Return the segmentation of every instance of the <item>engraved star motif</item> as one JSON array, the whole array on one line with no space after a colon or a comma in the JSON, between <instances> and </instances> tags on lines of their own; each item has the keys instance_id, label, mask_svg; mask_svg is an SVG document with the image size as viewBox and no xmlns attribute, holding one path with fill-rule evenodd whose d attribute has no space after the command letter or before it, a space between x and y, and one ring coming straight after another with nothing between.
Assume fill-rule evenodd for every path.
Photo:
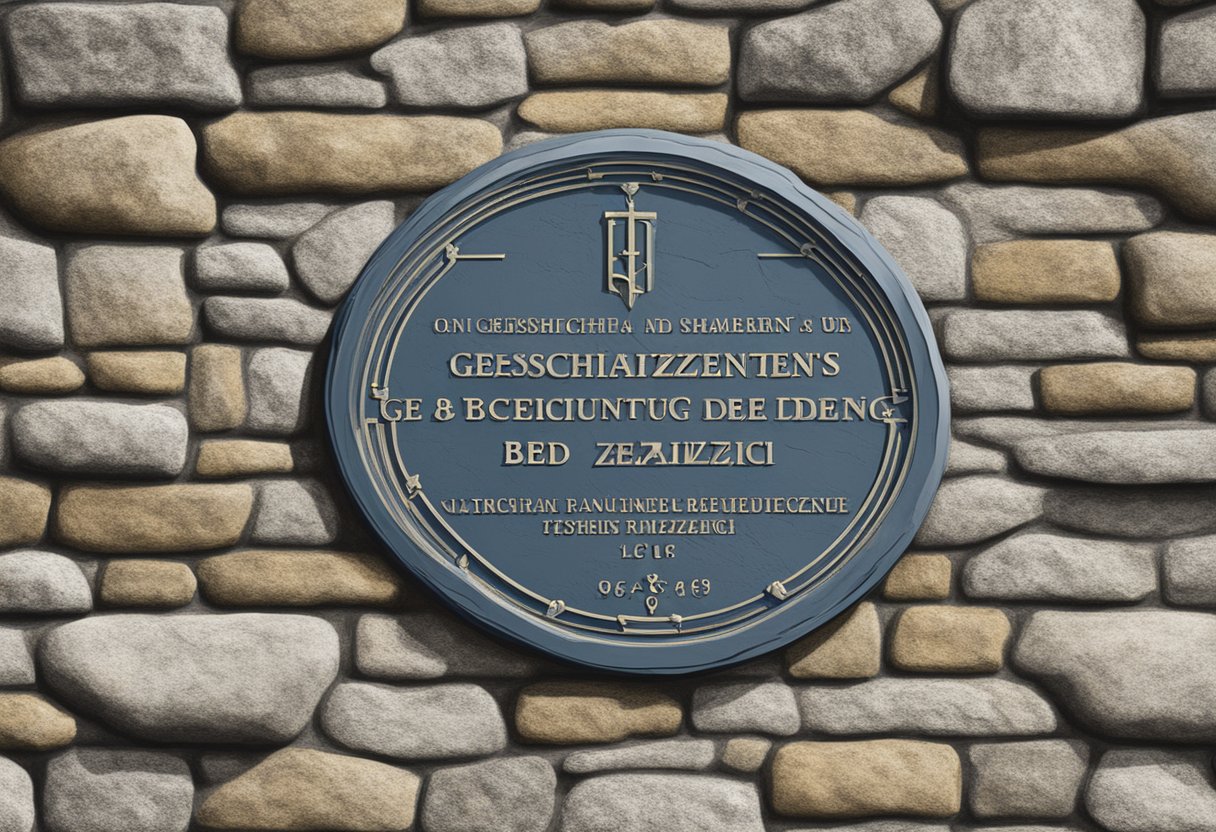
<instances>
[{"instance_id":1,"label":"engraved star motif","mask_svg":"<svg viewBox=\"0 0 1216 832\"><path fill-rule=\"evenodd\" d=\"M408 475L405 479L405 484L407 491L407 496L411 498L417 495L421 491L420 476L416 474L414 475Z\"/></svg>"}]
</instances>

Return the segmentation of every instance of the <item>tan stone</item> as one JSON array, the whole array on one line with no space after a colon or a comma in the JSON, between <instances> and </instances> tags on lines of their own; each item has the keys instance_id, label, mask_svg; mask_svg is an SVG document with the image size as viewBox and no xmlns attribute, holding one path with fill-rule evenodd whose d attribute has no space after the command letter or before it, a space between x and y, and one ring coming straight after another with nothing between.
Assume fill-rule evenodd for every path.
<instances>
[{"instance_id":1,"label":"tan stone","mask_svg":"<svg viewBox=\"0 0 1216 832\"><path fill-rule=\"evenodd\" d=\"M378 556L330 551L246 550L204 559L197 567L202 593L213 603L225 606L308 606L341 604L385 606L399 602L402 592L401 583L394 571Z\"/></svg>"},{"instance_id":2,"label":"tan stone","mask_svg":"<svg viewBox=\"0 0 1216 832\"><path fill-rule=\"evenodd\" d=\"M239 538L251 513L253 498L253 488L244 484L172 484L174 485L117 487L67 486L61 494L55 524L57 538L70 545L86 551L111 552L171 552L210 549L234 545Z\"/></svg>"},{"instance_id":3,"label":"tan stone","mask_svg":"<svg viewBox=\"0 0 1216 832\"><path fill-rule=\"evenodd\" d=\"M856 195L850 192L842 191L824 192L826 197L835 203L850 215L855 216L856 212L857 199Z\"/></svg>"},{"instance_id":4,"label":"tan stone","mask_svg":"<svg viewBox=\"0 0 1216 832\"><path fill-rule=\"evenodd\" d=\"M196 465L196 472L200 477L215 478L239 477L264 474L289 473L293 470L294 463L290 446L285 443L266 441L231 439L204 440L200 445Z\"/></svg>"},{"instance_id":5,"label":"tan stone","mask_svg":"<svg viewBox=\"0 0 1216 832\"><path fill-rule=\"evenodd\" d=\"M616 742L632 736L669 736L678 731L682 721L682 710L676 700L652 687L611 682L561 682L533 684L521 692L516 708L515 718L517 730L524 741L553 744L595 743Z\"/></svg>"},{"instance_id":6,"label":"tan stone","mask_svg":"<svg viewBox=\"0 0 1216 832\"><path fill-rule=\"evenodd\" d=\"M972 281L976 299L996 303L1029 304L1045 303L1052 304L1111 302L1119 295L1121 281L1119 267L1112 245L1106 242L1079 240L1015 240L977 246L972 263Z\"/></svg>"},{"instance_id":7,"label":"tan stone","mask_svg":"<svg viewBox=\"0 0 1216 832\"><path fill-rule=\"evenodd\" d=\"M540 8L540 0L420 0L418 6L421 16L432 17L484 18L518 16L531 14Z\"/></svg>"},{"instance_id":8,"label":"tan stone","mask_svg":"<svg viewBox=\"0 0 1216 832\"><path fill-rule=\"evenodd\" d=\"M559 6L564 8L585 11L594 11L610 13L617 13L634 12L641 13L653 9L655 5L655 0L555 0Z\"/></svg>"},{"instance_id":9,"label":"tan stone","mask_svg":"<svg viewBox=\"0 0 1216 832\"><path fill-rule=\"evenodd\" d=\"M883 588L883 594L886 599L901 601L930 600L942 600L950 596L951 587L952 563L946 555L928 554L926 555L904 555L886 577Z\"/></svg>"},{"instance_id":10,"label":"tan stone","mask_svg":"<svg viewBox=\"0 0 1216 832\"><path fill-rule=\"evenodd\" d=\"M43 751L67 746L74 740L76 733L76 723L73 717L37 694L27 693L0 693L0 751Z\"/></svg>"},{"instance_id":11,"label":"tan stone","mask_svg":"<svg viewBox=\"0 0 1216 832\"><path fill-rule=\"evenodd\" d=\"M77 365L65 357L56 357L25 360L6 358L0 358L0 389L6 392L22 394L66 394L79 389L84 383L85 377Z\"/></svg>"},{"instance_id":12,"label":"tan stone","mask_svg":"<svg viewBox=\"0 0 1216 832\"><path fill-rule=\"evenodd\" d=\"M844 679L867 678L879 674L881 658L881 628L876 609L872 603L862 602L848 612L838 616L830 622L794 644L786 652L786 660L790 674L796 678L825 678Z\"/></svg>"},{"instance_id":13,"label":"tan stone","mask_svg":"<svg viewBox=\"0 0 1216 832\"><path fill-rule=\"evenodd\" d=\"M17 478L0 476L0 548L36 543L40 541L46 528L52 498L50 490L44 486Z\"/></svg>"},{"instance_id":14,"label":"tan stone","mask_svg":"<svg viewBox=\"0 0 1216 832\"><path fill-rule=\"evenodd\" d=\"M175 395L181 392L185 387L186 357L184 353L169 351L107 351L90 353L87 357L88 375L93 384L103 391L149 395Z\"/></svg>"},{"instance_id":15,"label":"tan stone","mask_svg":"<svg viewBox=\"0 0 1216 832\"><path fill-rule=\"evenodd\" d=\"M216 222L216 201L195 173L196 144L190 128L182 119L155 115L137 115L22 133L0 142L0 191L23 217L44 228L71 233L128 234L171 236L208 234Z\"/></svg>"},{"instance_id":16,"label":"tan stone","mask_svg":"<svg viewBox=\"0 0 1216 832\"><path fill-rule=\"evenodd\" d=\"M961 763L954 749L945 744L895 739L882 739L856 742L798 742L785 745L777 751L772 766L772 805L782 815L810 818L848 818L878 815L905 815L923 817L948 817L960 811L962 786Z\"/></svg>"},{"instance_id":17,"label":"tan stone","mask_svg":"<svg viewBox=\"0 0 1216 832\"><path fill-rule=\"evenodd\" d=\"M1035 128L997 128L981 130L978 136L978 163L981 174L988 179L1030 182L1119 184L1155 189L1189 215L1201 220L1216 220L1216 109L1145 120L1114 131L1090 130L1043 130Z\"/></svg>"},{"instance_id":18,"label":"tan stone","mask_svg":"<svg viewBox=\"0 0 1216 832\"><path fill-rule=\"evenodd\" d=\"M1134 237L1124 245L1124 255L1128 271L1132 312L1141 323L1151 326L1167 328L1193 328L1216 324L1216 235L1173 232L1154 232Z\"/></svg>"},{"instance_id":19,"label":"tan stone","mask_svg":"<svg viewBox=\"0 0 1216 832\"><path fill-rule=\"evenodd\" d=\"M534 93L519 105L519 116L542 130L562 133L628 127L657 129L688 133L708 133L723 129L726 114L727 96L720 93L679 93L609 90L580 90Z\"/></svg>"},{"instance_id":20,"label":"tan stone","mask_svg":"<svg viewBox=\"0 0 1216 832\"><path fill-rule=\"evenodd\" d=\"M196 587L196 580L189 566L183 563L168 561L134 559L111 561L103 571L100 586L100 599L106 606L173 608L186 605L192 600Z\"/></svg>"},{"instance_id":21,"label":"tan stone","mask_svg":"<svg viewBox=\"0 0 1216 832\"><path fill-rule=\"evenodd\" d=\"M197 820L203 827L215 829L265 830L380 830L384 832L409 829L414 821L420 778L407 770L374 761L312 749L292 747L277 751L249 770L222 785L204 800L197 813Z\"/></svg>"},{"instance_id":22,"label":"tan stone","mask_svg":"<svg viewBox=\"0 0 1216 832\"><path fill-rule=\"evenodd\" d=\"M933 64L922 70L892 90L888 95L888 100L893 106L910 115L921 118L931 118L937 115L939 103L939 87L937 66Z\"/></svg>"},{"instance_id":23,"label":"tan stone","mask_svg":"<svg viewBox=\"0 0 1216 832\"><path fill-rule=\"evenodd\" d=\"M916 606L903 611L896 623L892 637L890 657L893 664L903 670L937 672L994 672L1002 667L1004 648L1012 629L1004 613L998 609L948 606Z\"/></svg>"},{"instance_id":24,"label":"tan stone","mask_svg":"<svg viewBox=\"0 0 1216 832\"><path fill-rule=\"evenodd\" d=\"M1201 363L1216 363L1216 332L1165 336L1141 336L1136 343L1136 349L1145 358L1170 361L1187 361Z\"/></svg>"},{"instance_id":25,"label":"tan stone","mask_svg":"<svg viewBox=\"0 0 1216 832\"><path fill-rule=\"evenodd\" d=\"M232 346L213 344L205 344L194 348L191 353L191 377L188 398L190 422L195 429L201 431L228 430L239 426L244 422L248 407L241 362L241 349Z\"/></svg>"},{"instance_id":26,"label":"tan stone","mask_svg":"<svg viewBox=\"0 0 1216 832\"><path fill-rule=\"evenodd\" d=\"M965 175L968 171L961 140L938 129L888 121L867 111L800 109L744 112L737 119L737 138L741 146L788 167L811 184L823 186L877 186L910 185L942 181Z\"/></svg>"},{"instance_id":27,"label":"tan stone","mask_svg":"<svg viewBox=\"0 0 1216 832\"><path fill-rule=\"evenodd\" d=\"M1184 412L1190 410L1195 400L1196 372L1188 367L1142 365L1120 362L1093 363L1050 366L1040 371L1039 382L1043 406L1049 412L1065 415L1141 414Z\"/></svg>"},{"instance_id":28,"label":"tan stone","mask_svg":"<svg viewBox=\"0 0 1216 832\"><path fill-rule=\"evenodd\" d=\"M730 45L728 27L668 19L653 19L618 25L590 20L573 21L530 31L525 37L532 80L544 83L592 83L615 82L650 84L684 84L714 87L727 81L730 74Z\"/></svg>"},{"instance_id":29,"label":"tan stone","mask_svg":"<svg viewBox=\"0 0 1216 832\"><path fill-rule=\"evenodd\" d=\"M195 312L186 290L182 267L183 251L176 247L120 246L97 244L79 247L70 254L66 268L66 305L73 339L77 346L185 344L191 340L195 323Z\"/></svg>"},{"instance_id":30,"label":"tan stone","mask_svg":"<svg viewBox=\"0 0 1216 832\"><path fill-rule=\"evenodd\" d=\"M771 741L762 738L752 737L736 737L727 741L722 753L722 764L728 768L743 773L753 773L759 770L765 760L772 745Z\"/></svg>"},{"instance_id":31,"label":"tan stone","mask_svg":"<svg viewBox=\"0 0 1216 832\"><path fill-rule=\"evenodd\" d=\"M500 154L502 143L500 130L491 124L477 119L440 116L349 115L286 111L237 113L206 126L203 130L205 164L211 176L234 192L245 194L286 194L321 191L345 194L357 194L387 191L427 191L446 185Z\"/></svg>"},{"instance_id":32,"label":"tan stone","mask_svg":"<svg viewBox=\"0 0 1216 832\"><path fill-rule=\"evenodd\" d=\"M235 19L237 48L242 52L267 58L290 59L307 59L362 51L384 42L400 31L405 23L406 0L239 0Z\"/></svg>"}]
</instances>

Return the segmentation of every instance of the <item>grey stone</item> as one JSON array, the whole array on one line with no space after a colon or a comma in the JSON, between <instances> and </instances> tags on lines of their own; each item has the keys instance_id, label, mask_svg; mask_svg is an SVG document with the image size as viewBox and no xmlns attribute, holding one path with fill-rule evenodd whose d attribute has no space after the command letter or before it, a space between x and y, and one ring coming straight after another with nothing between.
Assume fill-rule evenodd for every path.
<instances>
[{"instance_id":1,"label":"grey stone","mask_svg":"<svg viewBox=\"0 0 1216 832\"><path fill-rule=\"evenodd\" d=\"M951 479L942 483L926 518L916 537L916 542L923 546L949 546L976 543L998 535L1036 519L1043 510L1044 489L998 477L978 475Z\"/></svg>"},{"instance_id":2,"label":"grey stone","mask_svg":"<svg viewBox=\"0 0 1216 832\"><path fill-rule=\"evenodd\" d=\"M307 423L307 395L309 391L313 353L275 347L255 350L250 359L248 368L249 410L247 426L256 432L283 435L299 432Z\"/></svg>"},{"instance_id":3,"label":"grey stone","mask_svg":"<svg viewBox=\"0 0 1216 832\"><path fill-rule=\"evenodd\" d=\"M240 203L227 206L222 212L222 225L225 232L231 236L273 239L287 239L303 232L334 210L334 206L325 203L309 202L286 202L282 203L252 204Z\"/></svg>"},{"instance_id":4,"label":"grey stone","mask_svg":"<svg viewBox=\"0 0 1216 832\"><path fill-rule=\"evenodd\" d=\"M0 628L0 686L11 686L32 685L36 680L32 649L24 631L16 628Z\"/></svg>"},{"instance_id":5,"label":"grey stone","mask_svg":"<svg viewBox=\"0 0 1216 832\"><path fill-rule=\"evenodd\" d=\"M1174 604L1216 607L1216 536L1203 536L1172 541L1166 549L1163 558L1163 587L1165 596L1169 602Z\"/></svg>"},{"instance_id":6,"label":"grey stone","mask_svg":"<svg viewBox=\"0 0 1216 832\"><path fill-rule=\"evenodd\" d=\"M393 680L432 679L450 676L521 677L531 675L539 666L539 662L529 654L512 651L457 621L453 616L422 612L400 616L373 614L361 616L357 625L355 659L359 672L365 676Z\"/></svg>"},{"instance_id":7,"label":"grey stone","mask_svg":"<svg viewBox=\"0 0 1216 832\"><path fill-rule=\"evenodd\" d=\"M524 94L528 91L527 64L523 40L518 28L509 23L495 23L485 25L447 29L424 35L402 38L375 52L371 58L371 66L378 72L390 76L395 97L399 103L410 106L479 108L488 107Z\"/></svg>"},{"instance_id":8,"label":"grey stone","mask_svg":"<svg viewBox=\"0 0 1216 832\"><path fill-rule=\"evenodd\" d=\"M1016 444L1014 449L1017 462L1028 471L1042 475L1103 484L1154 484L1216 482L1216 428L1188 430L1097 431L1030 438Z\"/></svg>"},{"instance_id":9,"label":"grey stone","mask_svg":"<svg viewBox=\"0 0 1216 832\"><path fill-rule=\"evenodd\" d=\"M219 335L240 340L280 342L303 345L315 345L324 340L329 328L331 313L289 298L254 298L215 296L205 299L204 309L208 325Z\"/></svg>"},{"instance_id":10,"label":"grey stone","mask_svg":"<svg viewBox=\"0 0 1216 832\"><path fill-rule=\"evenodd\" d=\"M88 618L59 627L43 637L39 649L39 666L44 680L62 701L123 731L145 739L205 743L287 743L303 729L338 671L339 641L332 626L319 618L301 615L255 613L227 615L114 615Z\"/></svg>"},{"instance_id":11,"label":"grey stone","mask_svg":"<svg viewBox=\"0 0 1216 832\"><path fill-rule=\"evenodd\" d=\"M514 134L504 147L504 152L508 152L542 141L554 138L555 134L537 131L523 130Z\"/></svg>"},{"instance_id":12,"label":"grey stone","mask_svg":"<svg viewBox=\"0 0 1216 832\"><path fill-rule=\"evenodd\" d=\"M0 344L31 350L47 350L62 347L64 343L64 316L59 283L56 253L52 247L17 236L0 232L0 296L5 299L0 305Z\"/></svg>"},{"instance_id":13,"label":"grey stone","mask_svg":"<svg viewBox=\"0 0 1216 832\"><path fill-rule=\"evenodd\" d=\"M27 464L40 469L62 473L157 477L174 477L184 469L188 448L188 424L180 410L163 405L133 405L114 402L79 400L49 400L29 404L16 411L11 420L13 448L16 457Z\"/></svg>"},{"instance_id":14,"label":"grey stone","mask_svg":"<svg viewBox=\"0 0 1216 832\"><path fill-rule=\"evenodd\" d=\"M853 735L901 733L941 736L1009 736L1047 734L1057 729L1057 717L1049 704L1030 687L1001 679L926 679L882 678L842 687L805 688L799 693L804 729L836 735Z\"/></svg>"},{"instance_id":15,"label":"grey stone","mask_svg":"<svg viewBox=\"0 0 1216 832\"><path fill-rule=\"evenodd\" d=\"M292 259L295 270L309 292L326 304L335 304L343 297L358 276L367 260L395 227L394 204L385 200L357 205L332 213L300 236L292 247Z\"/></svg>"},{"instance_id":16,"label":"grey stone","mask_svg":"<svg viewBox=\"0 0 1216 832\"><path fill-rule=\"evenodd\" d=\"M954 310L944 317L942 343L948 360L979 361L1041 360L1127 357L1130 353L1124 328L1118 320L1096 311L1069 310L1065 311L993 310Z\"/></svg>"},{"instance_id":17,"label":"grey stone","mask_svg":"<svg viewBox=\"0 0 1216 832\"><path fill-rule=\"evenodd\" d=\"M319 482L289 479L263 482L258 489L258 503L253 523L252 540L258 543L289 545L321 546L332 542L337 538L338 524L338 513L326 489Z\"/></svg>"},{"instance_id":18,"label":"grey stone","mask_svg":"<svg viewBox=\"0 0 1216 832\"><path fill-rule=\"evenodd\" d=\"M1143 600L1157 587L1154 548L1150 545L1062 536L1058 534L1028 533L1005 539L973 556L963 570L963 589L972 598L1030 601L1131 602Z\"/></svg>"},{"instance_id":19,"label":"grey stone","mask_svg":"<svg viewBox=\"0 0 1216 832\"><path fill-rule=\"evenodd\" d=\"M387 93L383 82L365 76L343 65L322 65L303 64L258 68L248 74L249 103L257 105L320 107L381 108L387 104Z\"/></svg>"},{"instance_id":20,"label":"grey stone","mask_svg":"<svg viewBox=\"0 0 1216 832\"><path fill-rule=\"evenodd\" d=\"M1152 749L1114 749L1102 756L1086 790L1085 804L1091 816L1109 832L1213 832L1216 828L1216 784L1213 780L1209 755L1201 753L1184 753Z\"/></svg>"},{"instance_id":21,"label":"grey stone","mask_svg":"<svg viewBox=\"0 0 1216 832\"><path fill-rule=\"evenodd\" d=\"M549 828L555 806L556 775L550 763L539 757L511 757L438 770L431 775L421 815L422 825L429 832L480 832L492 829L496 832L543 832Z\"/></svg>"},{"instance_id":22,"label":"grey stone","mask_svg":"<svg viewBox=\"0 0 1216 832\"><path fill-rule=\"evenodd\" d=\"M239 106L241 99L240 81L228 57L229 28L227 15L219 8L168 3L142 3L126 5L68 3L24 5L7 18L15 90L24 103L59 107L113 105L168 104L205 109L223 109Z\"/></svg>"},{"instance_id":23,"label":"grey stone","mask_svg":"<svg viewBox=\"0 0 1216 832\"><path fill-rule=\"evenodd\" d=\"M566 757L563 763L563 771L573 774L588 774L611 770L644 769L705 770L713 764L715 757L714 741L706 739L679 738L675 739L643 742L623 747L577 751Z\"/></svg>"},{"instance_id":24,"label":"grey stone","mask_svg":"<svg viewBox=\"0 0 1216 832\"><path fill-rule=\"evenodd\" d=\"M329 736L348 748L392 757L421 760L494 754L506 748L506 728L497 704L483 687L466 683L444 684L420 688L393 688L359 682L345 682L334 688L322 712L322 725Z\"/></svg>"},{"instance_id":25,"label":"grey stone","mask_svg":"<svg viewBox=\"0 0 1216 832\"><path fill-rule=\"evenodd\" d=\"M948 824L916 821L900 820L881 820L859 823L851 823L847 825L836 825L832 827L833 832L952 832ZM1068 832L1063 830L1024 826L1004 827L1002 832ZM814 832L814 830L803 830L791 829L790 832ZM993 832L993 830L984 830L981 832ZM940 4L946 0L936 0Z\"/></svg>"},{"instance_id":26,"label":"grey stone","mask_svg":"<svg viewBox=\"0 0 1216 832\"><path fill-rule=\"evenodd\" d=\"M595 777L577 783L567 795L562 808L561 832L651 832L657 828L667 832L764 832L759 797L754 784L727 778L687 774L651 774L621 773Z\"/></svg>"},{"instance_id":27,"label":"grey stone","mask_svg":"<svg viewBox=\"0 0 1216 832\"><path fill-rule=\"evenodd\" d=\"M1051 492L1044 502L1044 516L1052 523L1071 530L1127 538L1158 538L1216 531L1216 493L1209 489L1191 489L1130 491L1108 488L1104 489L1064 490Z\"/></svg>"},{"instance_id":28,"label":"grey stone","mask_svg":"<svg viewBox=\"0 0 1216 832\"><path fill-rule=\"evenodd\" d=\"M969 798L972 811L979 817L1011 817L1066 818L1073 813L1081 783L1087 769L1088 753L1085 745L1077 741L1055 740L973 745L967 752L975 774Z\"/></svg>"},{"instance_id":29,"label":"grey stone","mask_svg":"<svg viewBox=\"0 0 1216 832\"><path fill-rule=\"evenodd\" d=\"M674 0L671 4L672 8L687 12L729 15L757 15L799 11L808 7L819 0Z\"/></svg>"},{"instance_id":30,"label":"grey stone","mask_svg":"<svg viewBox=\"0 0 1216 832\"><path fill-rule=\"evenodd\" d=\"M1216 69L1212 57L1216 52L1216 7L1209 6L1166 19L1161 26L1155 78L1156 87L1162 95L1177 97L1210 95L1216 91Z\"/></svg>"},{"instance_id":31,"label":"grey stone","mask_svg":"<svg viewBox=\"0 0 1216 832\"><path fill-rule=\"evenodd\" d=\"M33 832L35 817L34 791L32 782L25 769L8 758L0 757L0 832Z\"/></svg>"},{"instance_id":32,"label":"grey stone","mask_svg":"<svg viewBox=\"0 0 1216 832\"><path fill-rule=\"evenodd\" d=\"M43 801L45 825L50 832L109 832L118 828L128 832L185 832L191 817L194 789L189 767L184 760L172 755L158 752L130 750L71 749L48 762Z\"/></svg>"},{"instance_id":33,"label":"grey stone","mask_svg":"<svg viewBox=\"0 0 1216 832\"><path fill-rule=\"evenodd\" d=\"M1004 454L997 450L983 447L954 438L949 446L946 476L958 476L977 473L1001 473L1007 470L1008 462Z\"/></svg>"},{"instance_id":34,"label":"grey stone","mask_svg":"<svg viewBox=\"0 0 1216 832\"><path fill-rule=\"evenodd\" d=\"M203 246L195 249L194 262L194 279L198 288L204 291L221 291L225 290L280 293L288 288L290 280L286 266L276 250L268 244L248 242L237 242Z\"/></svg>"},{"instance_id":35,"label":"grey stone","mask_svg":"<svg viewBox=\"0 0 1216 832\"><path fill-rule=\"evenodd\" d=\"M1050 0L976 0L961 12L952 31L948 84L953 97L967 110L977 116L1008 117L1112 118L1131 116L1142 108L1146 39L1146 19L1135 0L1073 0L1064 4Z\"/></svg>"},{"instance_id":36,"label":"grey stone","mask_svg":"<svg viewBox=\"0 0 1216 832\"><path fill-rule=\"evenodd\" d=\"M745 32L740 48L739 95L748 101L858 102L870 99L911 71L936 49L942 34L941 20L927 0L843 0L796 15L762 23Z\"/></svg>"},{"instance_id":37,"label":"grey stone","mask_svg":"<svg viewBox=\"0 0 1216 832\"><path fill-rule=\"evenodd\" d=\"M1159 201L1146 195L1120 191L1025 185L991 186L975 183L962 183L947 187L941 193L941 199L965 217L974 243L980 244L1039 234L1082 234L1127 233L1149 230L1164 218L1164 210Z\"/></svg>"},{"instance_id":38,"label":"grey stone","mask_svg":"<svg viewBox=\"0 0 1216 832\"><path fill-rule=\"evenodd\" d=\"M1216 616L1199 613L1156 610L1135 610L1115 612L1035 612L1024 629L1013 654L1020 670L1039 679L1081 723L1116 737L1164 740L1170 742L1212 742L1216 734Z\"/></svg>"},{"instance_id":39,"label":"grey stone","mask_svg":"<svg viewBox=\"0 0 1216 832\"><path fill-rule=\"evenodd\" d=\"M29 613L40 614L75 614L89 612L93 606L92 593L89 584L81 570L72 560L54 553L34 550L18 550L0 556L0 613L9 614Z\"/></svg>"},{"instance_id":40,"label":"grey stone","mask_svg":"<svg viewBox=\"0 0 1216 832\"><path fill-rule=\"evenodd\" d=\"M1036 408L1032 380L1039 368L1034 366L1007 365L986 367L950 366L947 370L950 386L951 407L957 412L966 413L989 411L1032 411Z\"/></svg>"},{"instance_id":41,"label":"grey stone","mask_svg":"<svg viewBox=\"0 0 1216 832\"><path fill-rule=\"evenodd\" d=\"M785 736L796 733L800 722L798 710L793 691L788 685L778 681L755 683L747 682L700 685L694 692L691 721L698 730L708 732L758 732Z\"/></svg>"},{"instance_id":42,"label":"grey stone","mask_svg":"<svg viewBox=\"0 0 1216 832\"><path fill-rule=\"evenodd\" d=\"M905 271L922 300L929 301L961 300L966 297L968 252L968 240L961 223L955 215L931 199L901 196L879 196L866 201L860 220Z\"/></svg>"},{"instance_id":43,"label":"grey stone","mask_svg":"<svg viewBox=\"0 0 1216 832\"><path fill-rule=\"evenodd\" d=\"M953 421L953 429L957 435L1012 448L1020 442L1033 437L1092 432L1096 430L1111 430L1115 431L1143 429L1160 430L1192 430L1196 426L1194 421L1166 421L1045 418L1034 418L1022 416L986 416L984 417L960 418Z\"/></svg>"},{"instance_id":44,"label":"grey stone","mask_svg":"<svg viewBox=\"0 0 1216 832\"><path fill-rule=\"evenodd\" d=\"M77 347L181 344L190 343L195 327L195 312L187 292L183 270L184 250L178 247L134 245L84 244L72 246L67 252L65 272L66 304L72 337Z\"/></svg>"}]
</instances>

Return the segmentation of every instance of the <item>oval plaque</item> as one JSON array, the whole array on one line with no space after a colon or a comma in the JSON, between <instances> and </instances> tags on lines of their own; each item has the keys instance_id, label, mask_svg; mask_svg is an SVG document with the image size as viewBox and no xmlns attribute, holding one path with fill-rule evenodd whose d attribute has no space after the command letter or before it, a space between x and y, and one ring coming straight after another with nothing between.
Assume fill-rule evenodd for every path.
<instances>
[{"instance_id":1,"label":"oval plaque","mask_svg":"<svg viewBox=\"0 0 1216 832\"><path fill-rule=\"evenodd\" d=\"M945 466L949 417L946 381L924 308L893 261L858 224L783 168L732 146L653 131L606 131L549 141L503 156L428 199L385 241L363 272L338 316L327 384L328 427L340 470L363 514L396 557L457 610L503 636L588 667L642 673L683 673L738 663L785 644L839 614L880 580L907 546L927 512Z\"/></svg>"}]
</instances>

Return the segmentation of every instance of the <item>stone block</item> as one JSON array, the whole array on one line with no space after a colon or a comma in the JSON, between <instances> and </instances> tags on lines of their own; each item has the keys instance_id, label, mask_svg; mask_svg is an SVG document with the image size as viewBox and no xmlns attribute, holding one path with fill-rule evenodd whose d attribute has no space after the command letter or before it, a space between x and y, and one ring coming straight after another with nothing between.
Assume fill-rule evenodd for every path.
<instances>
[{"instance_id":1,"label":"stone block","mask_svg":"<svg viewBox=\"0 0 1216 832\"><path fill-rule=\"evenodd\" d=\"M1010 622L1001 610L987 608L925 605L908 608L897 619L891 642L890 657L894 666L907 671L957 673L990 673L998 671L1004 664L1004 649L1011 632Z\"/></svg>"},{"instance_id":2,"label":"stone block","mask_svg":"<svg viewBox=\"0 0 1216 832\"><path fill-rule=\"evenodd\" d=\"M975 250L972 269L972 279L976 300L1007 304L1056 304L1103 303L1115 300L1120 290L1121 278L1113 247L1108 242L1081 240L1015 240L981 245Z\"/></svg>"},{"instance_id":3,"label":"stone block","mask_svg":"<svg viewBox=\"0 0 1216 832\"><path fill-rule=\"evenodd\" d=\"M547 682L529 686L521 692L517 702L515 717L516 730L527 743L564 744L617 742L632 736L668 736L677 733L682 722L682 708L673 698L653 688L617 683Z\"/></svg>"},{"instance_id":4,"label":"stone block","mask_svg":"<svg viewBox=\"0 0 1216 832\"><path fill-rule=\"evenodd\" d=\"M882 632L876 609L872 603L862 602L851 610L842 614L794 644L786 652L786 663L791 676L802 679L812 678L845 679L867 678L877 675L880 669Z\"/></svg>"}]
</instances>

